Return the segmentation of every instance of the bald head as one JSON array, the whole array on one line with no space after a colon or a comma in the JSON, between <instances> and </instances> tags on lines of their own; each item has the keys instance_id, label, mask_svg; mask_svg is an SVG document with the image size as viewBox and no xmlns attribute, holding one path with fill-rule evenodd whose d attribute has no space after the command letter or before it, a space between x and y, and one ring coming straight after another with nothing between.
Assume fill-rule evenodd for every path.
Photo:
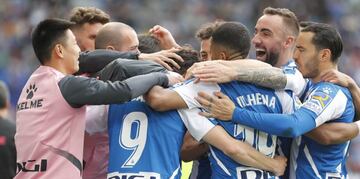
<instances>
[{"instance_id":1,"label":"bald head","mask_svg":"<svg viewBox=\"0 0 360 179\"><path fill-rule=\"evenodd\" d=\"M121 51L138 51L138 47L139 43L137 36L137 35L134 29L126 24L118 22L110 22L106 24L99 30L99 31L96 37L95 42L95 48L98 49L105 49Z\"/></svg>"}]
</instances>

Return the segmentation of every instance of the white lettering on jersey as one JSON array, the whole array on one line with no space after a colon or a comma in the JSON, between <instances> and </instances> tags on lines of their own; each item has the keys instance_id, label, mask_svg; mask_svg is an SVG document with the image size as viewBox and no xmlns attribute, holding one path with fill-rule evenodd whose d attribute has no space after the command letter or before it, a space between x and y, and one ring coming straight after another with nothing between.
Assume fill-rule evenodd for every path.
<instances>
[{"instance_id":1,"label":"white lettering on jersey","mask_svg":"<svg viewBox=\"0 0 360 179\"><path fill-rule=\"evenodd\" d=\"M274 109L275 108L275 104L276 100L274 96L270 97L270 99L269 100L269 96L264 94L258 93L253 93L245 96L238 96L237 98L237 102L242 108L247 106L260 105L264 105Z\"/></svg>"}]
</instances>

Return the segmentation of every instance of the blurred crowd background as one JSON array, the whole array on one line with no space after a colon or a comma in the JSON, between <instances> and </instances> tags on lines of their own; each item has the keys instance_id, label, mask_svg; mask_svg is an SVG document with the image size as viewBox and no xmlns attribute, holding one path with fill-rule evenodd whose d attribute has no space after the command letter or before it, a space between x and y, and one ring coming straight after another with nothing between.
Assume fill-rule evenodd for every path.
<instances>
[{"instance_id":1,"label":"blurred crowd background","mask_svg":"<svg viewBox=\"0 0 360 179\"><path fill-rule=\"evenodd\" d=\"M170 30L179 44L189 44L196 48L200 47L194 36L195 32L202 24L216 20L229 20L243 22L252 33L258 17L262 14L262 10L267 6L288 8L294 12L300 20L307 20L328 23L337 27L343 38L345 48L340 61L340 70L350 75L360 84L360 0L301 0L296 1L290 0L176 0L63 0L0 0L0 79L8 84L11 94L12 111L11 120L15 119L14 114L15 106L23 86L30 75L39 64L35 58L31 44L30 34L33 27L40 21L46 18L53 17L67 18L72 8L78 6L94 6L103 10L109 14L113 21L123 22L131 26L139 33L145 33L154 25L158 24ZM360 173L360 137L353 141L348 165L354 173ZM253 51L249 57L254 57Z\"/></svg>"}]
</instances>

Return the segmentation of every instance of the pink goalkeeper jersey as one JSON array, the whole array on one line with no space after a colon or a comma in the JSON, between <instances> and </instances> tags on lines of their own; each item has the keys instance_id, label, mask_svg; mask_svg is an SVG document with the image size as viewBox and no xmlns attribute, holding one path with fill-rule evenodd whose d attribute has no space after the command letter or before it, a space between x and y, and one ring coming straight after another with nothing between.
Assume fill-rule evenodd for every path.
<instances>
[{"instance_id":1,"label":"pink goalkeeper jersey","mask_svg":"<svg viewBox=\"0 0 360 179\"><path fill-rule=\"evenodd\" d=\"M21 179L37 179L41 178L48 179L54 178L65 179L77 179L82 177L83 144L84 140L85 116L85 107L77 108L73 108L66 102L61 93L59 88L58 83L65 75L53 68L45 66L40 66L30 77L21 93L17 106L16 121L16 131L15 140L17 151L17 161L18 165L16 178Z\"/></svg>"}]
</instances>

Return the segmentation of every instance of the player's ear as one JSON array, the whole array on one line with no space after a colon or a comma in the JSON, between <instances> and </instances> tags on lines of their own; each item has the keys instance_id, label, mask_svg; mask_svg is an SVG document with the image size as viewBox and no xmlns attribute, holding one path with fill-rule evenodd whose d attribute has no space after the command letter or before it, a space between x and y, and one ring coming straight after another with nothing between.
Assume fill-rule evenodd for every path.
<instances>
[{"instance_id":1,"label":"player's ear","mask_svg":"<svg viewBox=\"0 0 360 179\"><path fill-rule=\"evenodd\" d=\"M61 58L65 57L64 56L63 51L64 53L63 49L64 50L62 45L60 43L58 44L57 44L54 46L53 53L57 56Z\"/></svg>"},{"instance_id":2,"label":"player's ear","mask_svg":"<svg viewBox=\"0 0 360 179\"><path fill-rule=\"evenodd\" d=\"M220 57L221 59L219 60L227 60L227 56L225 52L220 52Z\"/></svg>"},{"instance_id":3,"label":"player's ear","mask_svg":"<svg viewBox=\"0 0 360 179\"><path fill-rule=\"evenodd\" d=\"M288 36L285 42L284 43L284 47L287 48L292 46L295 42L296 38L293 36Z\"/></svg>"},{"instance_id":4,"label":"player's ear","mask_svg":"<svg viewBox=\"0 0 360 179\"><path fill-rule=\"evenodd\" d=\"M109 50L114 50L116 49L112 46L107 46L106 49Z\"/></svg>"},{"instance_id":5,"label":"player's ear","mask_svg":"<svg viewBox=\"0 0 360 179\"><path fill-rule=\"evenodd\" d=\"M320 59L322 61L331 60L331 50L329 49L323 49L319 51Z\"/></svg>"}]
</instances>

